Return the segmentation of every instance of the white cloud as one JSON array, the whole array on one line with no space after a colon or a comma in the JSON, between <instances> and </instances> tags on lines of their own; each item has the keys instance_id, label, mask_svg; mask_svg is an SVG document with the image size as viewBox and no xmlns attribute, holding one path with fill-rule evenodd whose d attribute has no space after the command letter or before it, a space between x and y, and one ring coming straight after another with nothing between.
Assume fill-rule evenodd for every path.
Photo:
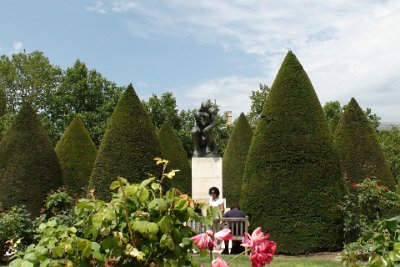
<instances>
[{"instance_id":1,"label":"white cloud","mask_svg":"<svg viewBox=\"0 0 400 267\"><path fill-rule=\"evenodd\" d=\"M18 53L22 50L23 44L20 42L14 42L13 45L13 53Z\"/></svg>"},{"instance_id":2,"label":"white cloud","mask_svg":"<svg viewBox=\"0 0 400 267\"><path fill-rule=\"evenodd\" d=\"M176 96L178 104L182 104L179 108L186 109L192 109L195 105L196 109L204 101L208 99L215 100L220 108L221 112L226 111L233 111L235 117L239 116L241 111L247 113L250 108L250 101L249 97L252 90L257 90L262 79L261 77L247 77L232 76L208 81L192 86L181 88Z\"/></svg>"},{"instance_id":3,"label":"white cloud","mask_svg":"<svg viewBox=\"0 0 400 267\"><path fill-rule=\"evenodd\" d=\"M400 120L400 106L396 102L400 97L400 54L398 50L400 43L400 2L395 0L380 1L366 0L347 1L343 0L263 1L215 0L193 1L179 0L138 2L130 0L118 0L107 6L108 10L126 13L124 24L133 35L143 38L154 36L164 36L180 38L186 37L199 42L209 42L219 45L226 51L240 50L260 57L260 68L264 73L264 79L270 86L287 50L291 48L298 57L311 79L322 103L332 100L340 100L344 105L353 95L363 107L370 107L385 120ZM207 81L191 88L216 91L233 88L232 82L239 77L222 77L211 81ZM235 87L234 93L230 94L222 101L238 104L241 110L248 110L248 100L238 101L238 96L248 96L251 90L257 89L258 80L255 87ZM256 78L241 77L240 81L252 80Z\"/></svg>"},{"instance_id":4,"label":"white cloud","mask_svg":"<svg viewBox=\"0 0 400 267\"><path fill-rule=\"evenodd\" d=\"M86 7L86 11L87 10L91 12L97 12L102 14L106 14L108 12L108 8L104 2L100 1L96 1L91 5Z\"/></svg>"},{"instance_id":5,"label":"white cloud","mask_svg":"<svg viewBox=\"0 0 400 267\"><path fill-rule=\"evenodd\" d=\"M115 12L125 12L135 8L138 5L134 2L136 1L116 1L111 4L111 10Z\"/></svg>"}]
</instances>

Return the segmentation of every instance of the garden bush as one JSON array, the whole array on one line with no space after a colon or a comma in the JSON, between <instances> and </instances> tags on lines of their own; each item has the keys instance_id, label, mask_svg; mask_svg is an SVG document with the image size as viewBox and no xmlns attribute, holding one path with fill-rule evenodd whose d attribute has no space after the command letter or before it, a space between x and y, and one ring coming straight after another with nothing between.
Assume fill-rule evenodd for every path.
<instances>
[{"instance_id":1,"label":"garden bush","mask_svg":"<svg viewBox=\"0 0 400 267\"><path fill-rule=\"evenodd\" d=\"M400 239L399 235L400 229L400 216L387 219L382 219L371 222L371 226L369 230L363 233L363 235L355 242L346 245L341 254L343 264L347 266L368 266L372 267L389 266L400 266Z\"/></svg>"},{"instance_id":2,"label":"garden bush","mask_svg":"<svg viewBox=\"0 0 400 267\"><path fill-rule=\"evenodd\" d=\"M0 262L1 264L2 258L8 251L8 246L5 241L11 240L14 244L18 239L22 239L22 245L28 244L33 241L34 229L31 215L23 205L21 206L15 206L8 210L3 210L0 206Z\"/></svg>"},{"instance_id":3,"label":"garden bush","mask_svg":"<svg viewBox=\"0 0 400 267\"><path fill-rule=\"evenodd\" d=\"M158 139L160 143L161 150L161 154L163 158L170 159L169 164L170 168L179 170L180 171L176 174L176 178L172 180L172 185L182 191L190 195L192 191L191 178L191 170L187 156L182 144L175 131L168 122L164 122L159 131L158 132Z\"/></svg>"},{"instance_id":4,"label":"garden bush","mask_svg":"<svg viewBox=\"0 0 400 267\"><path fill-rule=\"evenodd\" d=\"M97 152L95 145L92 140L89 133L78 114L65 131L62 137L57 144L55 149L62 169L64 185L70 194L77 196L81 195L87 187L88 183L93 167Z\"/></svg>"},{"instance_id":5,"label":"garden bush","mask_svg":"<svg viewBox=\"0 0 400 267\"><path fill-rule=\"evenodd\" d=\"M394 216L400 214L400 196L389 190L389 188L379 184L377 177L369 177L357 184L352 185L353 189L351 194L346 195L343 207L344 217L344 229L346 234L350 241L354 241L362 234L369 230L372 222L376 220L393 217Z\"/></svg>"},{"instance_id":6,"label":"garden bush","mask_svg":"<svg viewBox=\"0 0 400 267\"><path fill-rule=\"evenodd\" d=\"M353 183L359 183L364 177L371 176L378 177L382 185L388 186L391 190L395 190L395 183L393 175L388 164L372 127L366 116L354 98L352 98L340 119L335 132L335 144L341 167L341 171L347 182L347 186L351 191Z\"/></svg>"},{"instance_id":7,"label":"garden bush","mask_svg":"<svg viewBox=\"0 0 400 267\"><path fill-rule=\"evenodd\" d=\"M319 251L336 250L342 246L343 236L342 214L339 205L343 199L345 192L345 185L341 176L339 163L335 154L329 132L328 123L316 94L309 78L293 52L289 51L285 58L272 86L265 104L251 143L245 167L241 196L241 206L250 217L250 223L269 231L278 245L278 252L296 254Z\"/></svg>"},{"instance_id":8,"label":"garden bush","mask_svg":"<svg viewBox=\"0 0 400 267\"><path fill-rule=\"evenodd\" d=\"M24 252L20 252L9 266L69 266L190 266L195 260L190 252L194 249L191 238L195 233L193 229L185 224L189 219L199 221L207 225L211 224L214 213L200 218L194 211L193 202L187 195L183 195L177 190L173 188L165 192L161 189L163 181L174 178L176 170L162 173L161 178L151 177L139 183L130 183L125 179L120 177L111 183L110 188L113 192L113 199L109 202L100 201L92 192L87 199L80 199L75 208L77 223L73 226L59 225L51 219L47 222L40 225L38 229L40 236L38 243L30 245ZM157 163L165 168L168 162L157 158Z\"/></svg>"},{"instance_id":9,"label":"garden bush","mask_svg":"<svg viewBox=\"0 0 400 267\"><path fill-rule=\"evenodd\" d=\"M0 202L3 202L5 208L10 208L15 205L25 205L28 211L33 215L37 215L47 195L47 193L62 186L62 174L59 162L56 154L47 134L43 128L39 118L29 104L24 104L10 129L2 139L0 143Z\"/></svg>"},{"instance_id":10,"label":"garden bush","mask_svg":"<svg viewBox=\"0 0 400 267\"><path fill-rule=\"evenodd\" d=\"M105 200L109 200L111 196L107 186L112 182L114 178L120 176L125 178L130 182L137 182L142 180L146 177L146 173L157 173L159 172L152 162L154 158L161 155L160 146L156 136L155 129L134 90L130 83L117 105L110 120L106 131L99 148L98 153L90 180L89 185L89 189L95 189L97 197Z\"/></svg>"},{"instance_id":11,"label":"garden bush","mask_svg":"<svg viewBox=\"0 0 400 267\"><path fill-rule=\"evenodd\" d=\"M244 167L245 169L246 158L250 145L253 133L250 125L247 120L245 115L241 113L234 125L232 133L230 136L223 158L223 191L228 207L234 203L239 203L243 177Z\"/></svg>"}]
</instances>

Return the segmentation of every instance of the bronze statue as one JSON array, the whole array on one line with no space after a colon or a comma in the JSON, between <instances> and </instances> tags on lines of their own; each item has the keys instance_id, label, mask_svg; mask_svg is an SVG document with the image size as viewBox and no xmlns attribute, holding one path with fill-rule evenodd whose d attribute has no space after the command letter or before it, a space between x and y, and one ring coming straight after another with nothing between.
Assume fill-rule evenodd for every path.
<instances>
[{"instance_id":1,"label":"bronze statue","mask_svg":"<svg viewBox=\"0 0 400 267\"><path fill-rule=\"evenodd\" d=\"M194 150L193 157L218 157L218 149L215 141L213 137L212 131L216 124L216 117L217 111L212 105L210 101L201 103L201 108L195 113L195 117L196 125L192 130L192 136L194 143Z\"/></svg>"}]
</instances>

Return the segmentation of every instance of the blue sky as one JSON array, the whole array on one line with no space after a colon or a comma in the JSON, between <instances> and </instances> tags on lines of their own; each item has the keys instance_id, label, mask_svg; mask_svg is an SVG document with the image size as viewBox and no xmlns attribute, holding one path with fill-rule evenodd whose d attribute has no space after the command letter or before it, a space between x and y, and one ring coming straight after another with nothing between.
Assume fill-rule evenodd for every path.
<instances>
[{"instance_id":1,"label":"blue sky","mask_svg":"<svg viewBox=\"0 0 400 267\"><path fill-rule=\"evenodd\" d=\"M235 117L241 112L248 112L250 105L249 94L258 88L259 83L271 85L288 48L296 54L309 76L322 104L328 101L338 100L344 105L354 96L363 108L369 107L385 121L400 121L400 49L400 1L336 0L292 0L271 1L253 0L242 1L230 0L166 0L162 1L114 0L103 1L81 0L56 1L52 0L1 0L0 5L0 54L10 54L24 50L29 51L42 50L52 63L65 68L71 66L78 57L91 68L95 68L110 80L122 86L132 82L139 96L145 100L153 93L160 94L166 91L173 91L180 108L197 108L205 98L215 98L223 111L232 110Z\"/></svg>"}]
</instances>

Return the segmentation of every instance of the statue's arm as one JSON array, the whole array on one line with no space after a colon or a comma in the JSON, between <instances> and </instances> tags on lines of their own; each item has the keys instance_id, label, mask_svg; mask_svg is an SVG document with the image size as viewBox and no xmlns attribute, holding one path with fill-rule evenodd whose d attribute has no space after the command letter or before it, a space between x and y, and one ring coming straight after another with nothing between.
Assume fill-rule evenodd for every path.
<instances>
[{"instance_id":1,"label":"statue's arm","mask_svg":"<svg viewBox=\"0 0 400 267\"><path fill-rule=\"evenodd\" d=\"M198 127L201 125L200 116L200 111L197 111L194 115L196 123L196 127L197 125Z\"/></svg>"},{"instance_id":2,"label":"statue's arm","mask_svg":"<svg viewBox=\"0 0 400 267\"><path fill-rule=\"evenodd\" d=\"M212 130L216 125L216 120L215 113L213 112L209 112L210 118L210 124L203 130L206 132L208 132Z\"/></svg>"}]
</instances>

